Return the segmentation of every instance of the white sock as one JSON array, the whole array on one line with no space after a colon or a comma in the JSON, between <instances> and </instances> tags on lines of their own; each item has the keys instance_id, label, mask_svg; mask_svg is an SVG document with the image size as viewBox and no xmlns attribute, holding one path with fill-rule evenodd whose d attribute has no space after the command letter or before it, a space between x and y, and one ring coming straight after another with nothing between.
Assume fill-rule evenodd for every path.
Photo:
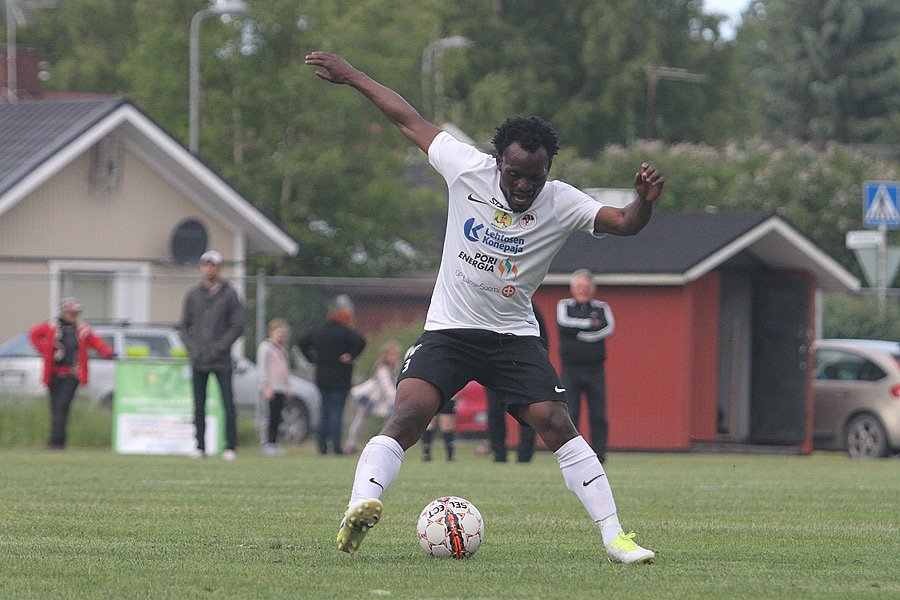
<instances>
[{"instance_id":1,"label":"white sock","mask_svg":"<svg viewBox=\"0 0 900 600\"><path fill-rule=\"evenodd\" d=\"M360 456L355 475L351 496L351 501L360 498L379 498L386 489L398 475L404 456L404 451L396 440L384 435L377 435L368 442Z\"/></svg>"},{"instance_id":2,"label":"white sock","mask_svg":"<svg viewBox=\"0 0 900 600\"><path fill-rule=\"evenodd\" d=\"M605 547L615 540L621 530L616 514L616 508L608 479L596 454L580 435L566 443L555 452L567 488L575 494L583 504L591 518L600 527Z\"/></svg>"},{"instance_id":3,"label":"white sock","mask_svg":"<svg viewBox=\"0 0 900 600\"><path fill-rule=\"evenodd\" d=\"M600 529L601 534L605 547L608 547L610 543L617 539L619 534L623 530L616 513L596 523Z\"/></svg>"}]
</instances>

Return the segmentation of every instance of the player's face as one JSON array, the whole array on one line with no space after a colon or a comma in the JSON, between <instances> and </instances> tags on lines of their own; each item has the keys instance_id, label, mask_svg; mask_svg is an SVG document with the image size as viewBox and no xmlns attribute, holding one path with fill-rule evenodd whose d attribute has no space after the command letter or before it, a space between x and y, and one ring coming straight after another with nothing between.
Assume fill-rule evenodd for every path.
<instances>
[{"instance_id":1,"label":"player's face","mask_svg":"<svg viewBox=\"0 0 900 600\"><path fill-rule=\"evenodd\" d=\"M521 147L518 142L514 142L504 151L503 155L497 158L497 166L500 173L500 188L510 207L515 212L524 212L529 208L546 183L551 161L545 148L541 147L533 152L528 152Z\"/></svg>"},{"instance_id":2,"label":"player's face","mask_svg":"<svg viewBox=\"0 0 900 600\"><path fill-rule=\"evenodd\" d=\"M220 267L212 262L208 261L203 263L200 268L203 279L208 282L213 282L217 280L220 272Z\"/></svg>"},{"instance_id":3,"label":"player's face","mask_svg":"<svg viewBox=\"0 0 900 600\"><path fill-rule=\"evenodd\" d=\"M594 292L594 286L590 279L583 277L577 277L572 283L570 288L573 298L579 303L587 303L593 298Z\"/></svg>"}]
</instances>

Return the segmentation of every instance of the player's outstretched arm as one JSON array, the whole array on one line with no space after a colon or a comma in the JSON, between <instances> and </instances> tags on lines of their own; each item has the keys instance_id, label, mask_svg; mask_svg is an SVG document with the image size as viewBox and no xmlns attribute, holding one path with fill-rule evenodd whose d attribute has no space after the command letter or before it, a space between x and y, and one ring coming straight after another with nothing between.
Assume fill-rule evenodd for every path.
<instances>
[{"instance_id":1,"label":"player's outstretched arm","mask_svg":"<svg viewBox=\"0 0 900 600\"><path fill-rule=\"evenodd\" d=\"M326 81L337 84L346 84L355 88L376 105L389 121L398 127L402 133L426 153L431 143L441 130L433 124L427 121L401 96L389 88L379 83L361 71L355 68L339 55L321 51L315 51L306 56L305 64L323 68L315 72L317 76Z\"/></svg>"},{"instance_id":2,"label":"player's outstretched arm","mask_svg":"<svg viewBox=\"0 0 900 600\"><path fill-rule=\"evenodd\" d=\"M594 232L599 233L608 233L625 236L637 234L649 222L652 212L653 205L662 193L665 179L657 169L647 163L642 163L641 168L635 175L634 186L638 196L634 201L624 208L617 208L605 206L598 210L594 223Z\"/></svg>"}]
</instances>

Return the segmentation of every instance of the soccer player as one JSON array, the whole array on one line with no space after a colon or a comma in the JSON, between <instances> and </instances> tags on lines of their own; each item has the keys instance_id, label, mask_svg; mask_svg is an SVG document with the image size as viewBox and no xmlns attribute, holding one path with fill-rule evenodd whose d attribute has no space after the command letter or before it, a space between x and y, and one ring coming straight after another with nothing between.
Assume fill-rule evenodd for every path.
<instances>
[{"instance_id":1,"label":"soccer player","mask_svg":"<svg viewBox=\"0 0 900 600\"><path fill-rule=\"evenodd\" d=\"M625 208L604 207L580 191L560 181L547 181L552 160L558 149L557 135L546 122L536 117L510 118L498 128L493 141L496 158L460 142L420 116L406 100L334 54L318 51L308 54L305 63L319 68L315 74L325 81L355 87L429 157L430 164L447 180L449 196L448 219L441 264L423 332L407 358L399 375L394 411L380 433L370 440L359 457L349 504L336 537L339 550L353 554L382 513L381 495L397 476L406 450L416 443L439 408L472 379L498 392L511 415L534 428L557 458L566 485L579 499L598 526L610 561L635 564L652 560L654 553L636 544L620 525L611 489L600 460L573 425L566 408L566 394L546 351L541 345L530 299L548 270L552 258L572 232L580 230L595 234L635 235L646 225L665 181L658 170L645 162L633 178L638 198Z\"/></svg>"}]
</instances>

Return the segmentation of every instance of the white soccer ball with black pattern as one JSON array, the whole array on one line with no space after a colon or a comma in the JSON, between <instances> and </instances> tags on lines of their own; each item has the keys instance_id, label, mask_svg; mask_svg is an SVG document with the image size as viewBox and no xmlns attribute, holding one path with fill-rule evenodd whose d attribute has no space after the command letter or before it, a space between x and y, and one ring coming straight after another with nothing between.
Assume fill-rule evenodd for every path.
<instances>
[{"instance_id":1,"label":"white soccer ball with black pattern","mask_svg":"<svg viewBox=\"0 0 900 600\"><path fill-rule=\"evenodd\" d=\"M428 504L419 516L417 527L418 540L423 551L431 557L461 559L471 557L478 549L484 537L484 522L479 511L471 502L459 497L452 496L439 498Z\"/></svg>"}]
</instances>

